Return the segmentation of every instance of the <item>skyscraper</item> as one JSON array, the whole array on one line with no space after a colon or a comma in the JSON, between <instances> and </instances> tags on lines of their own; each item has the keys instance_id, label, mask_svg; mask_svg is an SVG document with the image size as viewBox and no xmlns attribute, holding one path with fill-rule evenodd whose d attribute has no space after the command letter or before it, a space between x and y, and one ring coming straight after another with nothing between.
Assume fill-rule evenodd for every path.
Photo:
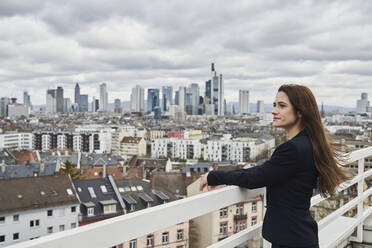
<instances>
[{"instance_id":1,"label":"skyscraper","mask_svg":"<svg viewBox=\"0 0 372 248\"><path fill-rule=\"evenodd\" d=\"M121 104L121 100L119 99L115 99L114 102L114 112L117 113L121 113L122 111Z\"/></svg>"},{"instance_id":2,"label":"skyscraper","mask_svg":"<svg viewBox=\"0 0 372 248\"><path fill-rule=\"evenodd\" d=\"M134 112L144 112L144 90L141 86L137 85L136 86L135 88L132 88L131 99L131 111Z\"/></svg>"},{"instance_id":3,"label":"skyscraper","mask_svg":"<svg viewBox=\"0 0 372 248\"><path fill-rule=\"evenodd\" d=\"M249 113L249 90L239 90L239 113L241 114L245 114Z\"/></svg>"},{"instance_id":4,"label":"skyscraper","mask_svg":"<svg viewBox=\"0 0 372 248\"><path fill-rule=\"evenodd\" d=\"M56 90L54 89L48 89L46 93L46 112L49 113L56 113Z\"/></svg>"},{"instance_id":5,"label":"skyscraper","mask_svg":"<svg viewBox=\"0 0 372 248\"><path fill-rule=\"evenodd\" d=\"M152 112L156 106L159 106L160 108L159 101L159 89L148 89L147 104L147 112Z\"/></svg>"},{"instance_id":6,"label":"skyscraper","mask_svg":"<svg viewBox=\"0 0 372 248\"><path fill-rule=\"evenodd\" d=\"M211 68L211 95L211 103L215 105L215 114L220 116L224 115L224 86L222 74L221 73L218 77L214 67L214 63L212 63Z\"/></svg>"},{"instance_id":7,"label":"skyscraper","mask_svg":"<svg viewBox=\"0 0 372 248\"><path fill-rule=\"evenodd\" d=\"M208 99L203 102L206 104L210 104L211 102L211 80L207 80L205 83L205 97Z\"/></svg>"},{"instance_id":8,"label":"skyscraper","mask_svg":"<svg viewBox=\"0 0 372 248\"><path fill-rule=\"evenodd\" d=\"M106 83L102 83L100 86L100 110L102 111L106 111L104 112L108 111L108 98L107 87Z\"/></svg>"},{"instance_id":9,"label":"skyscraper","mask_svg":"<svg viewBox=\"0 0 372 248\"><path fill-rule=\"evenodd\" d=\"M94 97L93 96L92 107L92 112L97 112L99 109L99 99L97 99Z\"/></svg>"},{"instance_id":10,"label":"skyscraper","mask_svg":"<svg viewBox=\"0 0 372 248\"><path fill-rule=\"evenodd\" d=\"M264 113L264 101L262 100L258 100L257 103L257 112L260 113Z\"/></svg>"},{"instance_id":11,"label":"skyscraper","mask_svg":"<svg viewBox=\"0 0 372 248\"><path fill-rule=\"evenodd\" d=\"M74 101L77 106L77 109L74 111L79 112L80 100L80 88L78 83L76 83L75 90L75 98L74 100L76 101Z\"/></svg>"},{"instance_id":12,"label":"skyscraper","mask_svg":"<svg viewBox=\"0 0 372 248\"><path fill-rule=\"evenodd\" d=\"M357 107L356 109L357 113L363 113L368 112L369 104L368 97L368 93L363 92L362 94L361 92L361 99L357 100Z\"/></svg>"},{"instance_id":13,"label":"skyscraper","mask_svg":"<svg viewBox=\"0 0 372 248\"><path fill-rule=\"evenodd\" d=\"M64 108L63 112L66 113L72 112L71 111L71 102L70 98L64 98L64 105L63 109Z\"/></svg>"},{"instance_id":14,"label":"skyscraper","mask_svg":"<svg viewBox=\"0 0 372 248\"><path fill-rule=\"evenodd\" d=\"M199 85L194 83L195 84L191 84L190 89L191 93L191 97L192 113L194 115L198 114L198 108L200 99L199 98L200 92L199 94L200 88L199 90Z\"/></svg>"},{"instance_id":15,"label":"skyscraper","mask_svg":"<svg viewBox=\"0 0 372 248\"><path fill-rule=\"evenodd\" d=\"M59 113L63 113L63 108L64 102L63 97L64 99L63 88L61 87L57 87L56 94L56 111Z\"/></svg>"},{"instance_id":16,"label":"skyscraper","mask_svg":"<svg viewBox=\"0 0 372 248\"><path fill-rule=\"evenodd\" d=\"M23 104L26 106L31 107L31 103L30 96L27 91L24 91L23 98Z\"/></svg>"},{"instance_id":17,"label":"skyscraper","mask_svg":"<svg viewBox=\"0 0 372 248\"><path fill-rule=\"evenodd\" d=\"M80 112L88 112L88 95L84 94L83 94L81 95L80 96L80 108L79 106Z\"/></svg>"},{"instance_id":18,"label":"skyscraper","mask_svg":"<svg viewBox=\"0 0 372 248\"><path fill-rule=\"evenodd\" d=\"M170 105L173 104L173 87L171 86L163 86L162 89L162 109L164 112L169 110Z\"/></svg>"},{"instance_id":19,"label":"skyscraper","mask_svg":"<svg viewBox=\"0 0 372 248\"><path fill-rule=\"evenodd\" d=\"M8 111L9 99L8 97L1 97L0 102L0 116L2 116L3 117L8 115Z\"/></svg>"},{"instance_id":20,"label":"skyscraper","mask_svg":"<svg viewBox=\"0 0 372 248\"><path fill-rule=\"evenodd\" d=\"M181 110L184 111L185 111L186 105L186 87L180 86L178 92L178 105L179 105Z\"/></svg>"}]
</instances>

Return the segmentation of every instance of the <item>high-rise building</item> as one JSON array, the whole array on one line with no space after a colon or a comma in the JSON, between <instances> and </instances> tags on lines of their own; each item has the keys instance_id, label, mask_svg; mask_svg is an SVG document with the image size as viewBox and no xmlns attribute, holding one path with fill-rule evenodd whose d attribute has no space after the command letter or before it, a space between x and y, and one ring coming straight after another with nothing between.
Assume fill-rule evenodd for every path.
<instances>
[{"instance_id":1,"label":"high-rise building","mask_svg":"<svg viewBox=\"0 0 372 248\"><path fill-rule=\"evenodd\" d=\"M362 93L361 94L361 99L357 100L357 107L356 109L357 113L363 113L368 112L369 108L368 94L364 92Z\"/></svg>"},{"instance_id":2,"label":"high-rise building","mask_svg":"<svg viewBox=\"0 0 372 248\"><path fill-rule=\"evenodd\" d=\"M80 100L80 88L78 83L76 83L75 90L75 105L77 105L77 108L74 110L77 112L79 112Z\"/></svg>"},{"instance_id":3,"label":"high-rise building","mask_svg":"<svg viewBox=\"0 0 372 248\"><path fill-rule=\"evenodd\" d=\"M63 111L65 113L70 113L71 111L71 102L70 98L64 98L64 102Z\"/></svg>"},{"instance_id":4,"label":"high-rise building","mask_svg":"<svg viewBox=\"0 0 372 248\"><path fill-rule=\"evenodd\" d=\"M211 103L215 105L215 114L220 116L224 115L224 88L223 77L221 73L218 77L214 67L214 63L212 63L211 68L211 95Z\"/></svg>"},{"instance_id":5,"label":"high-rise building","mask_svg":"<svg viewBox=\"0 0 372 248\"><path fill-rule=\"evenodd\" d=\"M165 113L165 111L169 111L169 106L173 104L173 87L171 86L163 86L162 89L162 109Z\"/></svg>"},{"instance_id":6,"label":"high-rise building","mask_svg":"<svg viewBox=\"0 0 372 248\"><path fill-rule=\"evenodd\" d=\"M31 109L31 103L30 96L27 91L24 91L23 98L23 103L24 105L30 107Z\"/></svg>"},{"instance_id":7,"label":"high-rise building","mask_svg":"<svg viewBox=\"0 0 372 248\"><path fill-rule=\"evenodd\" d=\"M93 96L92 107L92 112L97 112L99 109L99 99L97 99L94 97Z\"/></svg>"},{"instance_id":8,"label":"high-rise building","mask_svg":"<svg viewBox=\"0 0 372 248\"><path fill-rule=\"evenodd\" d=\"M46 112L49 113L56 113L56 89L48 89L46 93Z\"/></svg>"},{"instance_id":9,"label":"high-rise building","mask_svg":"<svg viewBox=\"0 0 372 248\"><path fill-rule=\"evenodd\" d=\"M9 99L8 97L1 97L0 102L0 116L2 116L3 117L8 115L8 111Z\"/></svg>"},{"instance_id":10,"label":"high-rise building","mask_svg":"<svg viewBox=\"0 0 372 248\"><path fill-rule=\"evenodd\" d=\"M199 100L200 92L199 85L197 84L191 84L190 88L191 92L191 97L192 113L193 115L197 115L198 113L198 109L200 98Z\"/></svg>"},{"instance_id":11,"label":"high-rise building","mask_svg":"<svg viewBox=\"0 0 372 248\"><path fill-rule=\"evenodd\" d=\"M80 96L80 108L79 106L80 112L88 112L88 95L84 94L83 94L81 95Z\"/></svg>"},{"instance_id":12,"label":"high-rise building","mask_svg":"<svg viewBox=\"0 0 372 248\"><path fill-rule=\"evenodd\" d=\"M192 115L193 113L192 96L191 88L186 88L185 106L185 111L187 115Z\"/></svg>"},{"instance_id":13,"label":"high-rise building","mask_svg":"<svg viewBox=\"0 0 372 248\"><path fill-rule=\"evenodd\" d=\"M242 114L246 114L250 112L249 109L249 90L239 90L239 113Z\"/></svg>"},{"instance_id":14,"label":"high-rise building","mask_svg":"<svg viewBox=\"0 0 372 248\"><path fill-rule=\"evenodd\" d=\"M107 112L108 110L108 98L107 87L106 83L102 83L100 86L100 110L103 111Z\"/></svg>"},{"instance_id":15,"label":"high-rise building","mask_svg":"<svg viewBox=\"0 0 372 248\"><path fill-rule=\"evenodd\" d=\"M152 112L156 106L159 106L160 108L159 99L159 89L148 89L147 102L147 112Z\"/></svg>"},{"instance_id":16,"label":"high-rise building","mask_svg":"<svg viewBox=\"0 0 372 248\"><path fill-rule=\"evenodd\" d=\"M62 113L63 111L64 100L62 99L64 98L63 89L62 87L57 87L56 94L56 109L58 113Z\"/></svg>"},{"instance_id":17,"label":"high-rise building","mask_svg":"<svg viewBox=\"0 0 372 248\"><path fill-rule=\"evenodd\" d=\"M117 113L121 113L122 111L121 103L120 99L115 99L114 102L114 112Z\"/></svg>"},{"instance_id":18,"label":"high-rise building","mask_svg":"<svg viewBox=\"0 0 372 248\"><path fill-rule=\"evenodd\" d=\"M177 89L175 92L175 99L174 103L175 105L179 105L179 92Z\"/></svg>"},{"instance_id":19,"label":"high-rise building","mask_svg":"<svg viewBox=\"0 0 372 248\"><path fill-rule=\"evenodd\" d=\"M144 112L144 90L141 86L137 85L136 86L135 88L132 88L131 99L131 111L134 112Z\"/></svg>"},{"instance_id":20,"label":"high-rise building","mask_svg":"<svg viewBox=\"0 0 372 248\"><path fill-rule=\"evenodd\" d=\"M257 113L264 113L264 101L262 100L258 100L257 103Z\"/></svg>"},{"instance_id":21,"label":"high-rise building","mask_svg":"<svg viewBox=\"0 0 372 248\"><path fill-rule=\"evenodd\" d=\"M180 86L178 92L178 105L179 105L181 110L185 111L186 105L186 87Z\"/></svg>"},{"instance_id":22,"label":"high-rise building","mask_svg":"<svg viewBox=\"0 0 372 248\"><path fill-rule=\"evenodd\" d=\"M211 80L207 80L205 83L205 94L206 100L203 102L206 104L210 104L211 102Z\"/></svg>"}]
</instances>

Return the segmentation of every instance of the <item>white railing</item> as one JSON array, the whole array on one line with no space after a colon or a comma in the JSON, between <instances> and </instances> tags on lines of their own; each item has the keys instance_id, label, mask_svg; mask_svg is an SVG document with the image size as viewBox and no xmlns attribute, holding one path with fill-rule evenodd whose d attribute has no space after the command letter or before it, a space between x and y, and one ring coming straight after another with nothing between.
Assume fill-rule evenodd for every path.
<instances>
[{"instance_id":1,"label":"white railing","mask_svg":"<svg viewBox=\"0 0 372 248\"><path fill-rule=\"evenodd\" d=\"M229 186L220 189L208 192L128 214L94 223L73 229L57 233L9 246L9 248L47 248L52 247L57 248L81 246L95 248L110 247L145 235L161 229L169 227L219 209L242 201L255 196L265 194L265 188L251 190L240 188L236 186ZM348 162L358 161L358 175L348 182L343 184L339 187L339 191L343 190L358 182L358 196L323 219L318 223L320 231L330 223L356 205L358 206L357 220L355 224L357 227L357 236L355 240L361 242L362 240L362 229L363 221L372 213L371 209L364 211L363 204L363 200L372 194L372 187L363 192L363 180L372 174L372 169L368 171L364 172L364 158L372 155L372 147L352 152ZM210 246L214 248L221 247L233 247L242 243L261 233L262 222L261 222ZM318 195L311 199L312 206L324 200Z\"/></svg>"}]
</instances>

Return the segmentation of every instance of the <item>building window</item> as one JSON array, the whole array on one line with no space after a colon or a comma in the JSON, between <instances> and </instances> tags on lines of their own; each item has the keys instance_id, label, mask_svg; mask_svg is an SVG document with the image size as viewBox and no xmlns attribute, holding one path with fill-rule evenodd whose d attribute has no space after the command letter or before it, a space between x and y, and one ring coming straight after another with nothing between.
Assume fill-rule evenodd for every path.
<instances>
[{"instance_id":1,"label":"building window","mask_svg":"<svg viewBox=\"0 0 372 248\"><path fill-rule=\"evenodd\" d=\"M0 235L0 243L6 242L5 241L5 235Z\"/></svg>"},{"instance_id":2,"label":"building window","mask_svg":"<svg viewBox=\"0 0 372 248\"><path fill-rule=\"evenodd\" d=\"M251 225L255 225L257 222L257 217L255 216L256 217L252 217L251 221Z\"/></svg>"},{"instance_id":3,"label":"building window","mask_svg":"<svg viewBox=\"0 0 372 248\"><path fill-rule=\"evenodd\" d=\"M76 206L72 206L74 207L71 207L71 211L72 213L76 212Z\"/></svg>"},{"instance_id":4,"label":"building window","mask_svg":"<svg viewBox=\"0 0 372 248\"><path fill-rule=\"evenodd\" d=\"M252 212L255 213L257 212L257 202L252 202Z\"/></svg>"},{"instance_id":5,"label":"building window","mask_svg":"<svg viewBox=\"0 0 372 248\"><path fill-rule=\"evenodd\" d=\"M71 229L76 228L76 223L71 223Z\"/></svg>"},{"instance_id":6,"label":"building window","mask_svg":"<svg viewBox=\"0 0 372 248\"><path fill-rule=\"evenodd\" d=\"M183 230L178 230L177 233L177 240L183 240Z\"/></svg>"},{"instance_id":7,"label":"building window","mask_svg":"<svg viewBox=\"0 0 372 248\"><path fill-rule=\"evenodd\" d=\"M31 220L30 222L30 226L31 228L36 227L38 227L40 224L40 220L36 219L38 220Z\"/></svg>"},{"instance_id":8,"label":"building window","mask_svg":"<svg viewBox=\"0 0 372 248\"><path fill-rule=\"evenodd\" d=\"M53 210L49 210L48 209L47 214L48 217L53 216Z\"/></svg>"},{"instance_id":9,"label":"building window","mask_svg":"<svg viewBox=\"0 0 372 248\"><path fill-rule=\"evenodd\" d=\"M243 215L244 208L243 205L238 205L236 208L236 214L239 215Z\"/></svg>"},{"instance_id":10,"label":"building window","mask_svg":"<svg viewBox=\"0 0 372 248\"><path fill-rule=\"evenodd\" d=\"M0 216L0 224L4 224L5 222L5 216Z\"/></svg>"},{"instance_id":11,"label":"building window","mask_svg":"<svg viewBox=\"0 0 372 248\"><path fill-rule=\"evenodd\" d=\"M14 222L18 222L19 220L19 215L17 214L15 215L13 215L13 220Z\"/></svg>"},{"instance_id":12,"label":"building window","mask_svg":"<svg viewBox=\"0 0 372 248\"><path fill-rule=\"evenodd\" d=\"M48 228L47 226L47 233L53 233L53 226L49 226Z\"/></svg>"},{"instance_id":13,"label":"building window","mask_svg":"<svg viewBox=\"0 0 372 248\"><path fill-rule=\"evenodd\" d=\"M164 232L163 234L162 232L162 243L168 243L169 241L169 233L168 232Z\"/></svg>"},{"instance_id":14,"label":"building window","mask_svg":"<svg viewBox=\"0 0 372 248\"><path fill-rule=\"evenodd\" d=\"M94 208L88 208L88 211L87 212L88 216L93 216L94 214Z\"/></svg>"},{"instance_id":15,"label":"building window","mask_svg":"<svg viewBox=\"0 0 372 248\"><path fill-rule=\"evenodd\" d=\"M227 207L225 208L220 209L220 218L224 218L228 216L228 208Z\"/></svg>"},{"instance_id":16,"label":"building window","mask_svg":"<svg viewBox=\"0 0 372 248\"><path fill-rule=\"evenodd\" d=\"M153 240L154 236L152 235L148 235L147 238L147 246L153 246Z\"/></svg>"},{"instance_id":17,"label":"building window","mask_svg":"<svg viewBox=\"0 0 372 248\"><path fill-rule=\"evenodd\" d=\"M132 239L134 240L130 240L130 246L128 247L132 248L136 248L136 239Z\"/></svg>"},{"instance_id":18,"label":"building window","mask_svg":"<svg viewBox=\"0 0 372 248\"><path fill-rule=\"evenodd\" d=\"M13 240L18 240L19 238L19 233L13 233Z\"/></svg>"},{"instance_id":19,"label":"building window","mask_svg":"<svg viewBox=\"0 0 372 248\"><path fill-rule=\"evenodd\" d=\"M104 208L104 212L105 214L114 213L116 212L116 205L114 204L110 205L105 205Z\"/></svg>"},{"instance_id":20,"label":"building window","mask_svg":"<svg viewBox=\"0 0 372 248\"><path fill-rule=\"evenodd\" d=\"M64 231L65 230L65 226L63 225L59 225L59 231Z\"/></svg>"},{"instance_id":21,"label":"building window","mask_svg":"<svg viewBox=\"0 0 372 248\"><path fill-rule=\"evenodd\" d=\"M226 222L224 223L220 223L220 234L222 234L226 235L227 233L227 223Z\"/></svg>"}]
</instances>

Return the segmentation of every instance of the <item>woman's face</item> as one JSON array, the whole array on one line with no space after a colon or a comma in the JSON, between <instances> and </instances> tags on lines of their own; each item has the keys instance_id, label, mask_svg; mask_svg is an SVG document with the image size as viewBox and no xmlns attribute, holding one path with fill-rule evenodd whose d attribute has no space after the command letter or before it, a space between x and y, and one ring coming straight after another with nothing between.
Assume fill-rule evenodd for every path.
<instances>
[{"instance_id":1,"label":"woman's face","mask_svg":"<svg viewBox=\"0 0 372 248\"><path fill-rule=\"evenodd\" d=\"M298 117L296 116L295 111L292 104L290 102L288 97L285 92L279 91L276 96L275 100L273 103L273 107L274 107L272 111L273 117L273 126L276 127L281 127L285 129L291 129L294 125L299 125L298 121Z\"/></svg>"}]
</instances>

